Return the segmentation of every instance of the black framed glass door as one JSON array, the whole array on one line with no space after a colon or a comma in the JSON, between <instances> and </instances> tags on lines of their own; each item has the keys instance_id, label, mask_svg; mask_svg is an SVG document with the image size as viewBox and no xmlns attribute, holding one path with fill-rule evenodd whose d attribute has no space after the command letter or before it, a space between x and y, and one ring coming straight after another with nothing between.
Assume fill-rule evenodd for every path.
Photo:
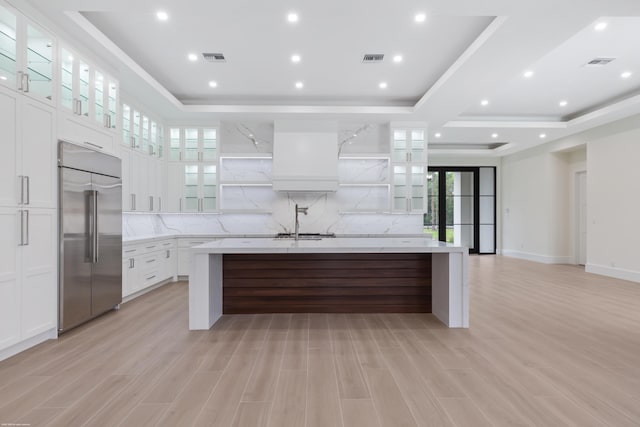
<instances>
[{"instance_id":1,"label":"black framed glass door","mask_svg":"<svg viewBox=\"0 0 640 427\"><path fill-rule=\"evenodd\" d=\"M427 179L427 191L428 203L424 219L425 232L431 233L434 239L470 248L470 253L482 253L495 254L495 202L495 167L430 167Z\"/></svg>"}]
</instances>

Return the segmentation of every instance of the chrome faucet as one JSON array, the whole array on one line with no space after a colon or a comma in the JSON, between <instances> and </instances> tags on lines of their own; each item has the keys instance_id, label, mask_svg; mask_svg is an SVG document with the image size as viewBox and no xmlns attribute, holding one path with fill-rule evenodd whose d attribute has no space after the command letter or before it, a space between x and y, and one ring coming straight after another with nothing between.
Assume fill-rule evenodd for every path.
<instances>
[{"instance_id":1,"label":"chrome faucet","mask_svg":"<svg viewBox=\"0 0 640 427\"><path fill-rule=\"evenodd\" d=\"M305 215L309 214L308 213L308 207L299 207L298 204L295 204L295 226L294 239L298 241L299 235L299 222L298 215L299 213L303 213Z\"/></svg>"}]
</instances>

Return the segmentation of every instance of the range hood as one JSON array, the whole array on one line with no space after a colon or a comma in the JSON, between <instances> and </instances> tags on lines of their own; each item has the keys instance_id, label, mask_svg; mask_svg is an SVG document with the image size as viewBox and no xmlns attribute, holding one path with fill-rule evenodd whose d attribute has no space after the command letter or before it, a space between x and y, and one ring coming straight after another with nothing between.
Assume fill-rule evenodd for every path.
<instances>
[{"instance_id":1,"label":"range hood","mask_svg":"<svg viewBox=\"0 0 640 427\"><path fill-rule=\"evenodd\" d=\"M338 126L336 121L302 120L275 120L274 125L273 170L273 187L274 191L293 192L329 192L338 190Z\"/></svg>"}]
</instances>

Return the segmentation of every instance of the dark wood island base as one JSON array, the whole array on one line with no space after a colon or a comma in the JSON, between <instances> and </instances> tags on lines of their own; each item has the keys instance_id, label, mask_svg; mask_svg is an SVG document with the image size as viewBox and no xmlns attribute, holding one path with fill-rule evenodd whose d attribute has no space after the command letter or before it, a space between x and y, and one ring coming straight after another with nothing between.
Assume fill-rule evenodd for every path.
<instances>
[{"instance_id":1,"label":"dark wood island base","mask_svg":"<svg viewBox=\"0 0 640 427\"><path fill-rule=\"evenodd\" d=\"M432 308L431 296L432 268L432 253L346 253L264 254L224 254L222 262L223 290L223 304L222 310L224 314L277 313L430 313Z\"/></svg>"}]
</instances>

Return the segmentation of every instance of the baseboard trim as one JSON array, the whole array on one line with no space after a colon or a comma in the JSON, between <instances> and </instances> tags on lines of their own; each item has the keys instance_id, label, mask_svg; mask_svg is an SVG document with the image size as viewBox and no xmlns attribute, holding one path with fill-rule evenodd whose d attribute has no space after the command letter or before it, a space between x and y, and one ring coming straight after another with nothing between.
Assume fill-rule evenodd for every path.
<instances>
[{"instance_id":1,"label":"baseboard trim","mask_svg":"<svg viewBox=\"0 0 640 427\"><path fill-rule=\"evenodd\" d=\"M501 252L503 256L527 260L540 263L549 264L575 264L574 258L570 256L552 256L530 253L503 249Z\"/></svg>"},{"instance_id":2,"label":"baseboard trim","mask_svg":"<svg viewBox=\"0 0 640 427\"><path fill-rule=\"evenodd\" d=\"M19 342L7 348L0 350L0 361L4 360L24 351L41 343L48 340L53 339L57 339L57 328L53 328L45 331L28 339Z\"/></svg>"},{"instance_id":3,"label":"baseboard trim","mask_svg":"<svg viewBox=\"0 0 640 427\"><path fill-rule=\"evenodd\" d=\"M586 272L600 275L628 281L636 282L640 283L640 272L636 271L617 268L593 264L588 263L585 267Z\"/></svg>"}]
</instances>

